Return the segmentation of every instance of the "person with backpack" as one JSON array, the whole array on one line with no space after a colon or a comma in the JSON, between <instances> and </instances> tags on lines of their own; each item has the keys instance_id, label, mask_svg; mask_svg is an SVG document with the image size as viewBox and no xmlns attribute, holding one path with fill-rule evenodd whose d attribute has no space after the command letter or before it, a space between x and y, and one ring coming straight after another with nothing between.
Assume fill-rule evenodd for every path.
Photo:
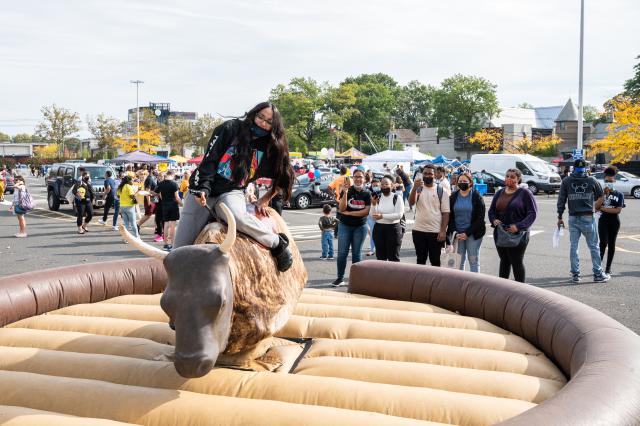
<instances>
[{"instance_id":1,"label":"person with backpack","mask_svg":"<svg viewBox=\"0 0 640 426\"><path fill-rule=\"evenodd\" d=\"M619 217L623 207L626 207L623 193L615 189L615 179L618 172L616 166L609 166L604 171L604 196L601 203L596 204L596 210L601 213L598 222L598 231L600 242L600 254L601 262L603 261L605 252L608 248L605 272L607 275L611 275L611 267L615 252L616 241L620 226L620 221Z\"/></svg>"},{"instance_id":2,"label":"person with backpack","mask_svg":"<svg viewBox=\"0 0 640 426\"><path fill-rule=\"evenodd\" d=\"M77 218L76 222L77 226L77 234L84 234L88 232L87 227L93 216L93 203L95 199L95 194L92 186L90 182L90 175L87 171L83 172L81 180L79 181L73 186L72 191L76 208Z\"/></svg>"},{"instance_id":3,"label":"person with backpack","mask_svg":"<svg viewBox=\"0 0 640 426\"><path fill-rule=\"evenodd\" d=\"M370 217L376 222L372 232L376 250L376 260L393 261L400 262L400 250L404 233L401 221L404 215L404 204L402 192L392 192L392 176L384 176L381 181L381 189L379 193L372 196Z\"/></svg>"},{"instance_id":4,"label":"person with backpack","mask_svg":"<svg viewBox=\"0 0 640 426\"><path fill-rule=\"evenodd\" d=\"M452 240L454 234L457 241L457 253L461 255L460 270L464 270L465 261L468 257L471 272L480 272L479 259L480 249L482 244L482 240L486 232L485 215L486 210L484 200L480 193L473 188L473 178L469 172L464 172L458 176L457 190L450 197L450 212L448 228L448 234Z\"/></svg>"},{"instance_id":5,"label":"person with backpack","mask_svg":"<svg viewBox=\"0 0 640 426\"><path fill-rule=\"evenodd\" d=\"M36 206L33 199L27 189L25 181L23 177L17 174L14 179L15 188L12 206L10 208L17 217L19 226L19 232L13 236L17 238L27 238L25 215Z\"/></svg>"},{"instance_id":6,"label":"person with backpack","mask_svg":"<svg viewBox=\"0 0 640 426\"><path fill-rule=\"evenodd\" d=\"M435 166L429 164L424 167L422 179L418 174L410 193L409 200L410 206L415 206L415 221L412 231L412 237L416 253L418 264L425 265L428 258L432 266L440 266L440 255L445 241L450 211L449 196L444 196L445 192L443 188L435 183Z\"/></svg>"}]
</instances>

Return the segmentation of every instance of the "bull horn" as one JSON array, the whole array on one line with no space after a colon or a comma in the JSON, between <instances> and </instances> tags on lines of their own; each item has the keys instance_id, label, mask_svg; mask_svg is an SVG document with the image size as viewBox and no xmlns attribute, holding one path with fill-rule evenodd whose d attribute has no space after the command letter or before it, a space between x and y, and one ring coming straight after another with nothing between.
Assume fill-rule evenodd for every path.
<instances>
[{"instance_id":1,"label":"bull horn","mask_svg":"<svg viewBox=\"0 0 640 426\"><path fill-rule=\"evenodd\" d=\"M225 214L228 227L227 228L227 233L225 239L219 246L220 251L224 253L229 254L233 245L234 245L236 238L236 223L235 219L233 215L229 209L224 203L220 203L220 208Z\"/></svg>"},{"instance_id":2,"label":"bull horn","mask_svg":"<svg viewBox=\"0 0 640 426\"><path fill-rule=\"evenodd\" d=\"M119 226L119 231L124 238L129 243L134 247L144 254L150 257L157 259L161 261L168 255L168 252L163 251L144 242L140 238L136 238L132 235L130 233L122 223Z\"/></svg>"}]
</instances>

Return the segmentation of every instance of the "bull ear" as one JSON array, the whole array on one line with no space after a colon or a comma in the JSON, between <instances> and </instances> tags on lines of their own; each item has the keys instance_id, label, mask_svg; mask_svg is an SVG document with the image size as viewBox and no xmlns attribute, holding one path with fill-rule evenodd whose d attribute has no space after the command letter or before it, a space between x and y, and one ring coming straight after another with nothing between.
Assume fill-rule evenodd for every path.
<instances>
[{"instance_id":1,"label":"bull ear","mask_svg":"<svg viewBox=\"0 0 640 426\"><path fill-rule=\"evenodd\" d=\"M236 224L235 219L233 215L229 209L224 203L220 203L220 207L225 214L228 227L227 230L227 234L225 240L220 244L219 249L224 253L229 254L233 245L234 245L236 238Z\"/></svg>"}]
</instances>

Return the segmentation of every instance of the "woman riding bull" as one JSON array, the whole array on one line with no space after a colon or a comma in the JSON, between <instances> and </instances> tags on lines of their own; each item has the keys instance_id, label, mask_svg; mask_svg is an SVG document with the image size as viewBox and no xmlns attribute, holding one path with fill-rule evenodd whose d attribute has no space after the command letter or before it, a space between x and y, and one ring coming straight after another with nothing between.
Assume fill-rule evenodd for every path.
<instances>
[{"instance_id":1,"label":"woman riding bull","mask_svg":"<svg viewBox=\"0 0 640 426\"><path fill-rule=\"evenodd\" d=\"M262 197L255 202L255 210L258 215L267 215L265 208L279 189L287 202L291 194L291 189L295 178L290 162L287 142L281 116L276 107L270 103L264 102L258 104L242 117L224 122L214 130L201 164L190 178L189 193L185 198L184 207L175 238L173 248L192 244L208 222L210 216L209 209L213 209L218 217L224 217L220 204L224 203L230 210L235 218L238 231L246 234L270 250L275 259L278 269L283 272L290 268L293 261L287 236L283 233L277 234L266 224L254 216L247 214L244 191L249 183L261 177L272 178L272 186Z\"/></svg>"}]
</instances>

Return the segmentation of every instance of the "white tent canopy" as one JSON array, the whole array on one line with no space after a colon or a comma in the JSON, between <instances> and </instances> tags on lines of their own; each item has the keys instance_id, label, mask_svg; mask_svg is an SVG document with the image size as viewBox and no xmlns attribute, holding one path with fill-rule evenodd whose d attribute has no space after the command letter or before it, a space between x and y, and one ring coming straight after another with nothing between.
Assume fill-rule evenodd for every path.
<instances>
[{"instance_id":1,"label":"white tent canopy","mask_svg":"<svg viewBox=\"0 0 640 426\"><path fill-rule=\"evenodd\" d=\"M385 162L388 167L393 169L397 165L402 165L405 171L409 171L411 163L422 160L429 160L435 158L413 150L396 151L392 150L386 150L369 156L363 159L362 163L365 168L376 170L383 170Z\"/></svg>"}]
</instances>

